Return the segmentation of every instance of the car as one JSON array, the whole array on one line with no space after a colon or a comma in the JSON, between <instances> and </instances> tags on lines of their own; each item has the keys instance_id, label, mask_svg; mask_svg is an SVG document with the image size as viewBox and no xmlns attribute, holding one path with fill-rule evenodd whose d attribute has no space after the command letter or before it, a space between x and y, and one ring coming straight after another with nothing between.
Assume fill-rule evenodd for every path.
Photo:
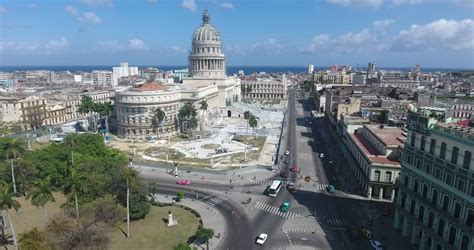
<instances>
[{"instance_id":1,"label":"car","mask_svg":"<svg viewBox=\"0 0 474 250\"><path fill-rule=\"evenodd\" d=\"M293 183L291 182L287 184L287 189L291 192L295 192L296 190L296 185Z\"/></svg>"},{"instance_id":2,"label":"car","mask_svg":"<svg viewBox=\"0 0 474 250\"><path fill-rule=\"evenodd\" d=\"M263 245L266 241L268 237L268 235L264 233L261 233L257 238L256 240L256 244L259 245Z\"/></svg>"},{"instance_id":3,"label":"car","mask_svg":"<svg viewBox=\"0 0 474 250\"><path fill-rule=\"evenodd\" d=\"M326 189L328 193L329 192L330 193L334 193L335 191L335 187L332 185L328 185Z\"/></svg>"},{"instance_id":4,"label":"car","mask_svg":"<svg viewBox=\"0 0 474 250\"><path fill-rule=\"evenodd\" d=\"M372 249L379 250L383 250L382 244L378 241L374 240L370 240L369 242L372 248Z\"/></svg>"},{"instance_id":5,"label":"car","mask_svg":"<svg viewBox=\"0 0 474 250\"><path fill-rule=\"evenodd\" d=\"M283 212L288 212L288 211L290 207L290 203L288 202L284 202L280 207L280 211Z\"/></svg>"},{"instance_id":6,"label":"car","mask_svg":"<svg viewBox=\"0 0 474 250\"><path fill-rule=\"evenodd\" d=\"M362 233L364 236L365 237L369 240L373 239L372 238L372 232L370 230L366 229L362 229Z\"/></svg>"},{"instance_id":7,"label":"car","mask_svg":"<svg viewBox=\"0 0 474 250\"><path fill-rule=\"evenodd\" d=\"M297 170L296 165L293 164L290 169L291 172L296 172Z\"/></svg>"},{"instance_id":8,"label":"car","mask_svg":"<svg viewBox=\"0 0 474 250\"><path fill-rule=\"evenodd\" d=\"M290 163L289 162L289 159L285 159L284 162L286 164Z\"/></svg>"},{"instance_id":9,"label":"car","mask_svg":"<svg viewBox=\"0 0 474 250\"><path fill-rule=\"evenodd\" d=\"M291 153L287 150L285 153L285 155L289 155Z\"/></svg>"},{"instance_id":10,"label":"car","mask_svg":"<svg viewBox=\"0 0 474 250\"><path fill-rule=\"evenodd\" d=\"M312 123L313 122L309 121L309 125L312 125Z\"/></svg>"},{"instance_id":11,"label":"car","mask_svg":"<svg viewBox=\"0 0 474 250\"><path fill-rule=\"evenodd\" d=\"M190 182L192 181L188 180L182 179L184 180L179 180L175 183L177 184L182 185L189 185L192 183Z\"/></svg>"},{"instance_id":12,"label":"car","mask_svg":"<svg viewBox=\"0 0 474 250\"><path fill-rule=\"evenodd\" d=\"M324 153L321 153L320 156L320 158L324 158Z\"/></svg>"}]
</instances>

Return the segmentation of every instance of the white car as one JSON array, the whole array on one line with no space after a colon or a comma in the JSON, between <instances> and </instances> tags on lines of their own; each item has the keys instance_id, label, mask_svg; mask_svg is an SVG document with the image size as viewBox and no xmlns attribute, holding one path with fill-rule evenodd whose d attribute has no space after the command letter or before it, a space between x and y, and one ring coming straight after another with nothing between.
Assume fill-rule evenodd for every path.
<instances>
[{"instance_id":1,"label":"white car","mask_svg":"<svg viewBox=\"0 0 474 250\"><path fill-rule=\"evenodd\" d=\"M382 244L378 241L374 240L370 240L369 242L372 248L376 250L383 250Z\"/></svg>"},{"instance_id":2,"label":"white car","mask_svg":"<svg viewBox=\"0 0 474 250\"><path fill-rule=\"evenodd\" d=\"M321 153L320 156L320 158L324 158L324 153Z\"/></svg>"},{"instance_id":3,"label":"white car","mask_svg":"<svg viewBox=\"0 0 474 250\"><path fill-rule=\"evenodd\" d=\"M256 244L258 245L262 245L266 242L268 235L264 233L261 233L256 240Z\"/></svg>"},{"instance_id":4,"label":"white car","mask_svg":"<svg viewBox=\"0 0 474 250\"><path fill-rule=\"evenodd\" d=\"M291 153L287 150L285 153L285 155L289 155Z\"/></svg>"}]
</instances>

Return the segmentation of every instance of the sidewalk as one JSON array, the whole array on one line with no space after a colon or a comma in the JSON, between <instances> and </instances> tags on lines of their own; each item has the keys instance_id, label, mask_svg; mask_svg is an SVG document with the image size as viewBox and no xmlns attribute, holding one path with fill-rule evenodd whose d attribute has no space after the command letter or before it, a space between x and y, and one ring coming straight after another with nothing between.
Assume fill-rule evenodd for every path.
<instances>
[{"instance_id":1,"label":"sidewalk","mask_svg":"<svg viewBox=\"0 0 474 250\"><path fill-rule=\"evenodd\" d=\"M177 204L192 208L198 212L201 216L203 223L203 228L210 228L214 230L215 235L221 234L219 238L215 237L209 240L209 249L218 249L220 243L222 238L225 237L226 229L226 224L223 215L216 211L215 208L204 202L188 198L184 198ZM159 194L155 194L155 200L160 202L169 203L173 203L172 197ZM191 248L196 247L199 249L206 249L206 244L200 245L191 244ZM176 218L179 224L180 218Z\"/></svg>"}]
</instances>

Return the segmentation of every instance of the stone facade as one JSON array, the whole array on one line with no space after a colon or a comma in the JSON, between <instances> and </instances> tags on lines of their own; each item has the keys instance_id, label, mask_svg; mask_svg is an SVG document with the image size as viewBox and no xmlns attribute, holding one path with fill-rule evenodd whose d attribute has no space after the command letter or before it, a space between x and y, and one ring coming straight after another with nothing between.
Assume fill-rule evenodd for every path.
<instances>
[{"instance_id":1,"label":"stone facade","mask_svg":"<svg viewBox=\"0 0 474 250\"><path fill-rule=\"evenodd\" d=\"M253 76L240 76L241 84L242 99L257 100L282 100L287 98L287 88L288 82L284 73L281 78L274 77L264 78L260 78Z\"/></svg>"}]
</instances>

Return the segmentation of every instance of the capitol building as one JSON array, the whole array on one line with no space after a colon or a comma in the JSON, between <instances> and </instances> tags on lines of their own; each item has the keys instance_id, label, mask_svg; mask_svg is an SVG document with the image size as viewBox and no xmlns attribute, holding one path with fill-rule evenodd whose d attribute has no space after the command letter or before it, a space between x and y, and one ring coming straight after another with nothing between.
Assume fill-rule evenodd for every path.
<instances>
[{"instance_id":1,"label":"capitol building","mask_svg":"<svg viewBox=\"0 0 474 250\"><path fill-rule=\"evenodd\" d=\"M137 140L142 140L155 135L153 128L155 110L159 108L166 113L160 131L165 138L179 133L178 120L178 111L187 102L193 103L199 115L204 114L203 120L207 120L209 117L221 115L232 116L230 108L233 102L241 102L241 82L237 76L227 76L225 57L222 51L221 37L219 31L211 25L210 14L205 10L202 17L202 24L194 33L188 61L191 76L183 79L182 83L165 84L154 82L147 82L116 93L115 100L117 119L117 130L119 137ZM207 112L199 112L199 102L206 100L208 107Z\"/></svg>"}]
</instances>

